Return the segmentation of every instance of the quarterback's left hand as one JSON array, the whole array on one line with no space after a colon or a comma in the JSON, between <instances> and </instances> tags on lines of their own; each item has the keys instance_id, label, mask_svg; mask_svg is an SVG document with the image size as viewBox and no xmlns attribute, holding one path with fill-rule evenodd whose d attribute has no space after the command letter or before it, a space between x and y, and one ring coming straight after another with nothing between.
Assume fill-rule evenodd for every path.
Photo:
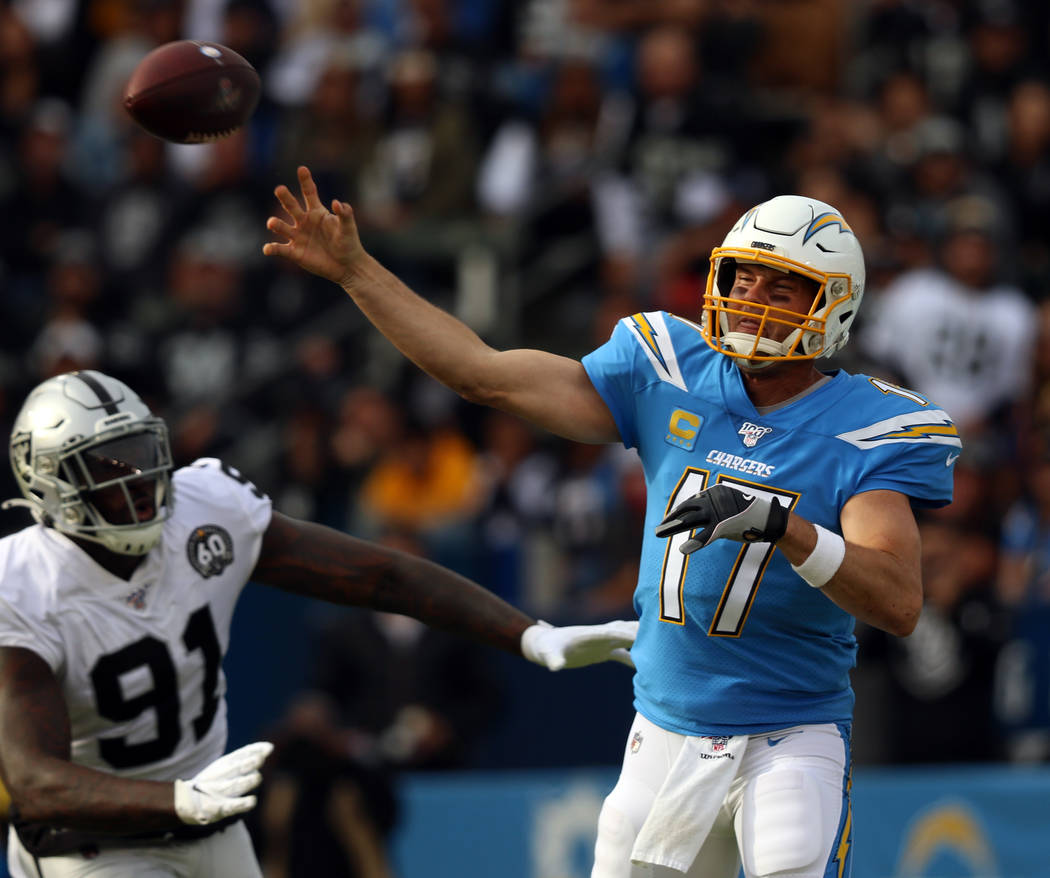
<instances>
[{"instance_id":1,"label":"quarterback's left hand","mask_svg":"<svg viewBox=\"0 0 1050 878\"><path fill-rule=\"evenodd\" d=\"M639 622L619 620L597 625L589 625L554 627L542 621L527 628L521 638L521 647L524 657L553 671L569 668L575 668L609 660L617 661L634 668L629 649L635 640Z\"/></svg>"},{"instance_id":2,"label":"quarterback's left hand","mask_svg":"<svg viewBox=\"0 0 1050 878\"><path fill-rule=\"evenodd\" d=\"M696 529L702 529L680 547L682 554L689 554L708 545L715 540L724 538L744 542L777 542L787 530L788 511L776 497L768 498L746 493L723 484L718 484L702 491L678 505L655 528L656 537L666 537Z\"/></svg>"}]
</instances>

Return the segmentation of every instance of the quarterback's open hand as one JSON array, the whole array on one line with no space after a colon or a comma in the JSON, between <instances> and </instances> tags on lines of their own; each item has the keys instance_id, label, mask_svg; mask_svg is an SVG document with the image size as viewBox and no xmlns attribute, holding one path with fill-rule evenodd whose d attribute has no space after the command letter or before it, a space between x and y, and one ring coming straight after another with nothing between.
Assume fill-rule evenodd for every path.
<instances>
[{"instance_id":1,"label":"quarterback's open hand","mask_svg":"<svg viewBox=\"0 0 1050 878\"><path fill-rule=\"evenodd\" d=\"M788 511L776 497L768 498L746 493L723 484L718 484L700 492L675 507L654 530L657 537L669 537L679 533L699 529L698 533L681 545L682 554L688 554L704 547L715 540L723 538L743 542L775 542L783 536L787 527Z\"/></svg>"},{"instance_id":2,"label":"quarterback's open hand","mask_svg":"<svg viewBox=\"0 0 1050 878\"><path fill-rule=\"evenodd\" d=\"M524 657L553 671L569 668L575 668L609 660L617 661L634 668L629 651L637 635L638 621L619 620L597 625L589 625L554 627L542 621L526 629L521 638L521 647Z\"/></svg>"},{"instance_id":3,"label":"quarterback's open hand","mask_svg":"<svg viewBox=\"0 0 1050 878\"><path fill-rule=\"evenodd\" d=\"M303 165L297 170L303 203L283 184L276 187L275 195L292 222L272 215L266 222L266 228L286 241L264 243L263 254L270 256L283 256L307 271L341 284L352 276L354 267L365 254L358 233L352 209L348 203L332 200L331 211L321 202L316 185L309 170Z\"/></svg>"},{"instance_id":4,"label":"quarterback's open hand","mask_svg":"<svg viewBox=\"0 0 1050 878\"><path fill-rule=\"evenodd\" d=\"M262 779L259 769L274 747L270 742L257 742L240 748L215 760L190 780L175 780L174 807L179 818L185 823L193 825L205 825L252 809L256 803L256 795L244 795L258 786Z\"/></svg>"}]
</instances>

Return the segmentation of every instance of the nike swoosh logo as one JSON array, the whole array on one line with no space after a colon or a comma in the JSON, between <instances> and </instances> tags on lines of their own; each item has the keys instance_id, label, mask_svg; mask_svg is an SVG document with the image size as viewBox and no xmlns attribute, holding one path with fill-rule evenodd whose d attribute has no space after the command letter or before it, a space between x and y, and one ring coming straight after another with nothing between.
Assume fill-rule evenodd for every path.
<instances>
[{"instance_id":1,"label":"nike swoosh logo","mask_svg":"<svg viewBox=\"0 0 1050 878\"><path fill-rule=\"evenodd\" d=\"M766 740L768 746L773 747L777 745L787 738L802 733L799 731L795 731L775 737L768 737Z\"/></svg>"},{"instance_id":2,"label":"nike swoosh logo","mask_svg":"<svg viewBox=\"0 0 1050 878\"><path fill-rule=\"evenodd\" d=\"M949 467L959 458L960 454L959 453L953 454L949 453L944 466Z\"/></svg>"}]
</instances>

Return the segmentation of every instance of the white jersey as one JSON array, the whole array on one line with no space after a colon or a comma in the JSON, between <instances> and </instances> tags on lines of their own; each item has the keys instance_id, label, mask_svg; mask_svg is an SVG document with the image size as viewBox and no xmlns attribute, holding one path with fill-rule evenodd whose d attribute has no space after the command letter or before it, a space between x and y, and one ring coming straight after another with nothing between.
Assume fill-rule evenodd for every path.
<instances>
[{"instance_id":1,"label":"white jersey","mask_svg":"<svg viewBox=\"0 0 1050 878\"><path fill-rule=\"evenodd\" d=\"M73 762L125 777L158 780L191 777L224 753L227 735L225 678L222 670L235 604L254 567L271 514L270 500L238 473L215 459L202 459L173 473L174 512L165 523L162 537L128 581L109 573L63 534L37 524L0 540L0 645L29 648L47 661L62 686L71 721Z\"/></svg>"},{"instance_id":2,"label":"white jersey","mask_svg":"<svg viewBox=\"0 0 1050 878\"><path fill-rule=\"evenodd\" d=\"M919 269L903 274L880 295L873 298L872 312L858 330L859 345L871 356L895 369L913 389L936 400L960 424L989 416L998 405L1022 399L1027 390L1029 370L1038 322L1034 305L1019 287L1001 284L982 290L970 289L943 272L930 269Z\"/></svg>"}]
</instances>

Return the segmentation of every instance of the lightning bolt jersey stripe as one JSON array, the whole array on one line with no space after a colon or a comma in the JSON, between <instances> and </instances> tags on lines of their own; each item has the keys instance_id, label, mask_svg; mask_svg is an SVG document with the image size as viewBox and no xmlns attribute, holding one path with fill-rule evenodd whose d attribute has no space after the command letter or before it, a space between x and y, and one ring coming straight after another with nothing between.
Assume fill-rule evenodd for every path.
<instances>
[{"instance_id":1,"label":"lightning bolt jersey stripe","mask_svg":"<svg viewBox=\"0 0 1050 878\"><path fill-rule=\"evenodd\" d=\"M927 411L921 410L886 419L859 429L839 434L837 438L861 448L900 443L930 443L961 448L961 441L958 431L948 414L942 410Z\"/></svg>"},{"instance_id":2,"label":"lightning bolt jersey stripe","mask_svg":"<svg viewBox=\"0 0 1050 878\"><path fill-rule=\"evenodd\" d=\"M808 520L839 533L842 506L857 493L879 489L904 493L917 506L941 506L951 501L953 464L961 445L955 426L944 412L920 395L865 376L838 371L813 391L771 412L758 413L746 392L737 365L708 347L696 325L661 312L634 316L618 322L609 341L582 359L592 382L612 412L626 446L637 448L647 481L647 506L639 577L634 600L641 627L632 654L637 668L634 683L636 709L661 727L687 735L750 734L806 723L850 723L853 701L849 678L856 651L853 618L796 575L784 556L768 544L743 544L722 539L685 558L674 541L655 538L653 530L670 506L719 481L772 495Z\"/></svg>"},{"instance_id":3,"label":"lightning bolt jersey stripe","mask_svg":"<svg viewBox=\"0 0 1050 878\"><path fill-rule=\"evenodd\" d=\"M629 318L624 318L623 323L635 336L648 358L660 380L666 381L683 390L687 390L667 329L662 312L636 313Z\"/></svg>"}]
</instances>

